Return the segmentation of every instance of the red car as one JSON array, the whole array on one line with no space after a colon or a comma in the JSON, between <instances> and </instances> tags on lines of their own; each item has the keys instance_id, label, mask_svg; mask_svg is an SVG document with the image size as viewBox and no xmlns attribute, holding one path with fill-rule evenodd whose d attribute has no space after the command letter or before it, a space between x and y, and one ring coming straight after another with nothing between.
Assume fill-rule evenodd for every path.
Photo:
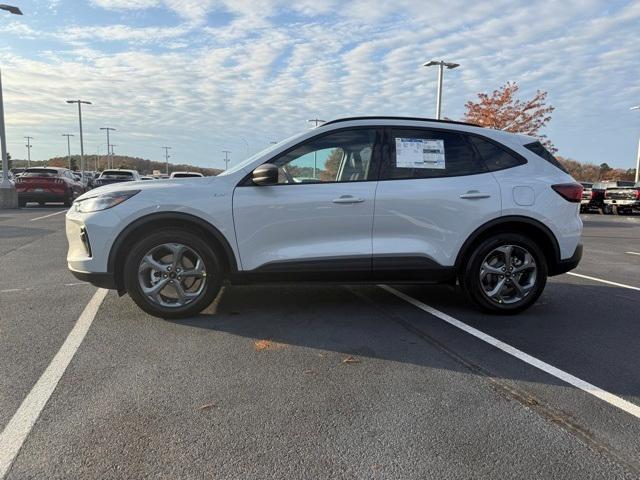
<instances>
[{"instance_id":1,"label":"red car","mask_svg":"<svg viewBox=\"0 0 640 480\"><path fill-rule=\"evenodd\" d=\"M16 180L16 188L18 195L19 206L23 207L28 202L38 202L41 206L48 202L62 202L66 206L70 206L76 198L84 192L84 188L81 182L78 182L71 171L65 168L49 167L35 167L26 169Z\"/></svg>"}]
</instances>

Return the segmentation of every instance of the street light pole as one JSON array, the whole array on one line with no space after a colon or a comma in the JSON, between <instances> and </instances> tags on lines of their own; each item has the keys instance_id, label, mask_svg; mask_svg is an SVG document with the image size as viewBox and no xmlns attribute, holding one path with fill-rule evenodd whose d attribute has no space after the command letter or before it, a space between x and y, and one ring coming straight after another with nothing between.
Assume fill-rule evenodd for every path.
<instances>
[{"instance_id":1,"label":"street light pole","mask_svg":"<svg viewBox=\"0 0 640 480\"><path fill-rule=\"evenodd\" d=\"M114 147L118 145L112 144L108 144L107 146L109 157L110 155L111 161L111 166L108 168L115 168L114 157Z\"/></svg>"},{"instance_id":2,"label":"street light pole","mask_svg":"<svg viewBox=\"0 0 640 480\"><path fill-rule=\"evenodd\" d=\"M635 178L635 182L638 183L640 178L640 138L638 142L638 147L636 161ZM630 110L640 110L640 105L631 108Z\"/></svg>"},{"instance_id":3,"label":"street light pole","mask_svg":"<svg viewBox=\"0 0 640 480\"><path fill-rule=\"evenodd\" d=\"M108 150L107 154L109 159L109 147L110 143L109 134L110 131L114 131L117 129L110 127L101 127L100 130L102 130L106 131L106 134ZM110 163L108 159L108 166L109 166L109 162ZM109 167L110 169L111 168L113 167Z\"/></svg>"},{"instance_id":4,"label":"street light pole","mask_svg":"<svg viewBox=\"0 0 640 480\"><path fill-rule=\"evenodd\" d=\"M18 199L14 183L9 180L9 172L8 159L6 147L6 137L2 89L1 72L0 73L0 148L2 171L2 179L0 182L0 208L16 208L18 205ZM22 15L21 11L18 7L1 4L0 10L4 10L17 15Z\"/></svg>"},{"instance_id":5,"label":"street light pole","mask_svg":"<svg viewBox=\"0 0 640 480\"><path fill-rule=\"evenodd\" d=\"M326 121L321 119L315 118L313 119L307 120L308 123L314 123L314 127L317 127L319 124L326 123ZM313 178L316 179L317 169L317 153L318 152L314 151L314 163L313 174Z\"/></svg>"},{"instance_id":6,"label":"street light pole","mask_svg":"<svg viewBox=\"0 0 640 480\"><path fill-rule=\"evenodd\" d=\"M70 137L72 137L75 135L71 134L62 134L63 137L64 135L67 139L68 151L68 161L69 169L72 170L71 158L70 151Z\"/></svg>"},{"instance_id":7,"label":"street light pole","mask_svg":"<svg viewBox=\"0 0 640 480\"><path fill-rule=\"evenodd\" d=\"M26 136L23 138L27 139L27 144L26 144L28 156L27 163L27 168L31 167L30 166L30 152L32 147L31 142L32 138L33 139L35 138L30 136Z\"/></svg>"},{"instance_id":8,"label":"street light pole","mask_svg":"<svg viewBox=\"0 0 640 480\"><path fill-rule=\"evenodd\" d=\"M221 152L225 154L225 160L224 158L225 164L225 170L229 169L228 168L228 160L229 162L228 154L232 153L230 152L232 151L224 150Z\"/></svg>"},{"instance_id":9,"label":"street light pole","mask_svg":"<svg viewBox=\"0 0 640 480\"><path fill-rule=\"evenodd\" d=\"M436 119L440 120L441 116L442 93L443 85L443 76L444 66L448 69L453 69L461 65L450 62L446 62L441 60L433 60L422 64L426 67L434 66L438 65L437 99L436 97Z\"/></svg>"},{"instance_id":10,"label":"street light pole","mask_svg":"<svg viewBox=\"0 0 640 480\"><path fill-rule=\"evenodd\" d=\"M70 104L77 103L78 105L79 126L80 140L80 161L81 165L80 166L83 178L84 178L84 174L85 166L84 161L83 138L82 116L81 111L81 104L88 104L88 105L92 104L91 102L78 99L79 100L67 100L66 102Z\"/></svg>"},{"instance_id":11,"label":"street light pole","mask_svg":"<svg viewBox=\"0 0 640 480\"><path fill-rule=\"evenodd\" d=\"M169 165L168 161L169 157L168 150L172 148L173 147L168 146L164 146L160 148L163 148L165 151L166 172L167 176L169 173Z\"/></svg>"}]
</instances>

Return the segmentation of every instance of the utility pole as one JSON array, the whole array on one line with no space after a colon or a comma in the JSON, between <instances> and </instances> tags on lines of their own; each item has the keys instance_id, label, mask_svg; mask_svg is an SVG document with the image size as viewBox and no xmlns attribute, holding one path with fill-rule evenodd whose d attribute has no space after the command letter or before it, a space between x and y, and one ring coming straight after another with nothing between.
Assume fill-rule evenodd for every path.
<instances>
[{"instance_id":1,"label":"utility pole","mask_svg":"<svg viewBox=\"0 0 640 480\"><path fill-rule=\"evenodd\" d=\"M313 178L317 180L317 153L318 152L314 151L314 159ZM326 123L326 121L321 119L316 118L314 119L307 120L308 123L314 123L314 126L316 129L319 124Z\"/></svg>"},{"instance_id":2,"label":"utility pole","mask_svg":"<svg viewBox=\"0 0 640 480\"><path fill-rule=\"evenodd\" d=\"M31 144L31 140L35 138L30 136L26 136L23 138L27 139L27 144L26 144L28 156L27 163L27 168L31 167L30 166L30 154L32 146Z\"/></svg>"},{"instance_id":3,"label":"utility pole","mask_svg":"<svg viewBox=\"0 0 640 480\"><path fill-rule=\"evenodd\" d=\"M168 151L173 148L169 146L164 146L160 148L162 148L165 150L165 154L166 170L166 174L169 175L169 165L168 160L170 157Z\"/></svg>"},{"instance_id":4,"label":"utility pole","mask_svg":"<svg viewBox=\"0 0 640 480\"><path fill-rule=\"evenodd\" d=\"M118 145L112 144L108 144L107 146L109 154L109 158L111 159L111 164L110 168L114 169L115 168L114 155L114 147Z\"/></svg>"},{"instance_id":5,"label":"utility pole","mask_svg":"<svg viewBox=\"0 0 640 480\"><path fill-rule=\"evenodd\" d=\"M636 161L635 177L635 181L637 184L640 180L640 138L638 142L638 147ZM631 108L630 110L640 110L640 105Z\"/></svg>"},{"instance_id":6,"label":"utility pole","mask_svg":"<svg viewBox=\"0 0 640 480\"><path fill-rule=\"evenodd\" d=\"M66 102L70 104L77 103L78 105L79 126L80 140L80 161L81 165L80 166L83 178L84 178L84 173L85 167L84 160L83 137L82 117L81 108L81 104L88 104L88 105L92 104L91 102L78 99L79 100L67 100Z\"/></svg>"},{"instance_id":7,"label":"utility pole","mask_svg":"<svg viewBox=\"0 0 640 480\"><path fill-rule=\"evenodd\" d=\"M110 127L101 127L100 130L102 131L106 131L107 145L107 152L108 158L107 163L108 165L113 163L114 162L109 162L109 154L110 156L109 150L110 140L109 135L110 131L114 131L117 129ZM112 165L111 167L108 168L112 168Z\"/></svg>"},{"instance_id":8,"label":"utility pole","mask_svg":"<svg viewBox=\"0 0 640 480\"><path fill-rule=\"evenodd\" d=\"M68 166L69 170L72 170L71 158L70 151L70 137L72 137L75 135L71 134L62 134L63 137L64 135L67 139L68 151Z\"/></svg>"},{"instance_id":9,"label":"utility pole","mask_svg":"<svg viewBox=\"0 0 640 480\"><path fill-rule=\"evenodd\" d=\"M422 64L426 67L434 66L438 66L438 78L437 89L436 112L436 119L440 120L441 116L442 93L443 85L443 76L444 66L448 69L453 69L460 66L459 64L450 62L446 62L441 60L433 60Z\"/></svg>"},{"instance_id":10,"label":"utility pole","mask_svg":"<svg viewBox=\"0 0 640 480\"><path fill-rule=\"evenodd\" d=\"M228 163L229 161L228 154L232 153L230 152L232 151L224 150L221 152L225 154L225 160L224 158L225 166L225 170L229 169L228 168Z\"/></svg>"}]
</instances>

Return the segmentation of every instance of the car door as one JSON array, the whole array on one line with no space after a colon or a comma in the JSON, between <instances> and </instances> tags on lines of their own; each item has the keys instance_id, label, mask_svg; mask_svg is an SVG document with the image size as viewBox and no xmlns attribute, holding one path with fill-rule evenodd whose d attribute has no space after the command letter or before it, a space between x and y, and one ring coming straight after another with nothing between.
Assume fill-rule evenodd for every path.
<instances>
[{"instance_id":1,"label":"car door","mask_svg":"<svg viewBox=\"0 0 640 480\"><path fill-rule=\"evenodd\" d=\"M369 277L371 272L371 238L375 192L378 169L380 130L373 128L353 128L338 130L316 136L299 144L269 161L278 167L278 184L257 186L248 177L235 188L233 200L233 215L242 270L278 274L296 273L301 277L312 279L341 272L341 276Z\"/></svg>"},{"instance_id":2,"label":"car door","mask_svg":"<svg viewBox=\"0 0 640 480\"><path fill-rule=\"evenodd\" d=\"M487 168L465 134L451 130L408 128L392 128L385 130L385 145L379 183L376 196L373 235L373 271L376 278L381 279L441 281L451 276L458 251L471 233L487 221L500 215L501 202L499 185Z\"/></svg>"}]
</instances>

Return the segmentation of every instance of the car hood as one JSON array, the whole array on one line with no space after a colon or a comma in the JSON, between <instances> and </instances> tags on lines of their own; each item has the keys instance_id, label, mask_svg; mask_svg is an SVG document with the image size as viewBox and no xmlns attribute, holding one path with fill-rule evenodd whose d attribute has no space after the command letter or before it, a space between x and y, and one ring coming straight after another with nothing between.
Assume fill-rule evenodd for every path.
<instances>
[{"instance_id":1,"label":"car hood","mask_svg":"<svg viewBox=\"0 0 640 480\"><path fill-rule=\"evenodd\" d=\"M221 182L222 178L212 177L190 177L186 178L178 178L161 180L133 181L120 182L98 187L87 192L78 197L76 201L80 201L108 193L132 190L138 190L142 192L146 191L171 190L178 188L187 188L201 186Z\"/></svg>"}]
</instances>

